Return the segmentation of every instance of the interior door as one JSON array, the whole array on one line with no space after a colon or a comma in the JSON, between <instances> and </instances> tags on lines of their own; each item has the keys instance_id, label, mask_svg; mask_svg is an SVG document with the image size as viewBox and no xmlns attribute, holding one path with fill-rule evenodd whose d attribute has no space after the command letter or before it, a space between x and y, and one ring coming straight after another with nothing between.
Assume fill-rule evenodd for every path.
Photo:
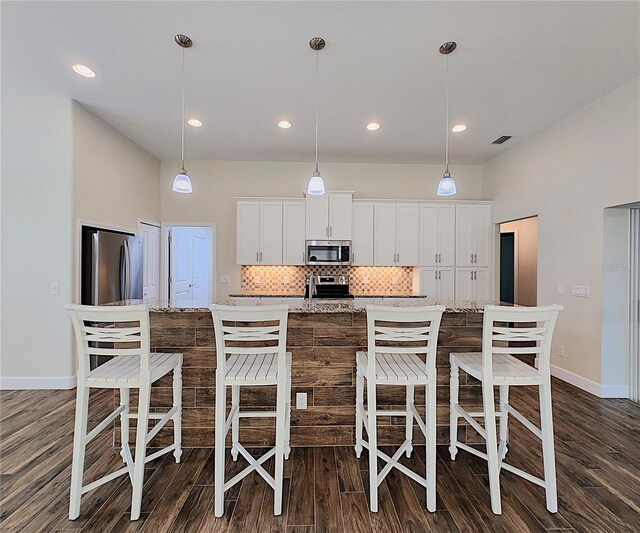
<instances>
[{"instance_id":1,"label":"interior door","mask_svg":"<svg viewBox=\"0 0 640 533\"><path fill-rule=\"evenodd\" d=\"M260 202L256 201L237 201L237 257L236 261L238 265L255 265L259 263L260 240Z\"/></svg>"},{"instance_id":2,"label":"interior door","mask_svg":"<svg viewBox=\"0 0 640 533\"><path fill-rule=\"evenodd\" d=\"M189 306L192 300L192 280L193 264L192 241L191 233L188 228L175 227L171 229L171 303L176 306Z\"/></svg>"},{"instance_id":3,"label":"interior door","mask_svg":"<svg viewBox=\"0 0 640 533\"><path fill-rule=\"evenodd\" d=\"M159 256L160 234L160 227L142 223L140 226L140 232L143 242L143 298L151 302L157 301L159 294Z\"/></svg>"},{"instance_id":4,"label":"interior door","mask_svg":"<svg viewBox=\"0 0 640 533\"><path fill-rule=\"evenodd\" d=\"M377 203L374 207L374 264L378 266L396 266L396 205L392 203Z\"/></svg>"},{"instance_id":5,"label":"interior door","mask_svg":"<svg viewBox=\"0 0 640 533\"><path fill-rule=\"evenodd\" d=\"M515 253L515 235L513 231L506 233L501 233L500 238L500 302L515 303Z\"/></svg>"},{"instance_id":6,"label":"interior door","mask_svg":"<svg viewBox=\"0 0 640 533\"><path fill-rule=\"evenodd\" d=\"M416 204L404 204L398 203L396 209L397 218L396 227L396 237L397 265L408 266L417 266L419 263L419 229L420 225L419 216L419 206Z\"/></svg>"},{"instance_id":7,"label":"interior door","mask_svg":"<svg viewBox=\"0 0 640 533\"><path fill-rule=\"evenodd\" d=\"M352 264L356 266L370 266L374 264L374 208L372 203L353 203L352 212Z\"/></svg>"},{"instance_id":8,"label":"interior door","mask_svg":"<svg viewBox=\"0 0 640 533\"><path fill-rule=\"evenodd\" d=\"M192 264L192 299L195 306L195 302L209 303L209 295L210 271L209 264L211 260L209 239L207 233L209 228L203 228L202 230L193 232L191 236Z\"/></svg>"},{"instance_id":9,"label":"interior door","mask_svg":"<svg viewBox=\"0 0 640 533\"><path fill-rule=\"evenodd\" d=\"M299 201L285 201L283 204L283 259L282 263L285 265L304 265L305 247L305 202L301 200Z\"/></svg>"},{"instance_id":10,"label":"interior door","mask_svg":"<svg viewBox=\"0 0 640 533\"><path fill-rule=\"evenodd\" d=\"M307 195L306 200L306 238L310 240L326 240L330 237L328 236L329 220L329 194L318 196Z\"/></svg>"},{"instance_id":11,"label":"interior door","mask_svg":"<svg viewBox=\"0 0 640 533\"><path fill-rule=\"evenodd\" d=\"M329 194L329 239L334 240L352 240L352 198L350 193L346 194Z\"/></svg>"},{"instance_id":12,"label":"interior door","mask_svg":"<svg viewBox=\"0 0 640 533\"><path fill-rule=\"evenodd\" d=\"M282 201L261 201L260 206L260 264L269 265L282 265L282 260L283 236L282 205Z\"/></svg>"}]
</instances>

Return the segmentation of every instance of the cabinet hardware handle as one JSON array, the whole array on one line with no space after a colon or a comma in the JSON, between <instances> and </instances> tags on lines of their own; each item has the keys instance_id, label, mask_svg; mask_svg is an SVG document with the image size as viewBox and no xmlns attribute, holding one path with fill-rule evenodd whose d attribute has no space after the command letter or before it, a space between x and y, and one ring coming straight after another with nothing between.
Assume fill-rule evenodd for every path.
<instances>
[{"instance_id":1,"label":"cabinet hardware handle","mask_svg":"<svg viewBox=\"0 0 640 533\"><path fill-rule=\"evenodd\" d=\"M436 271L438 270L434 271L435 278L437 281L438 277L438 271Z\"/></svg>"},{"instance_id":2,"label":"cabinet hardware handle","mask_svg":"<svg viewBox=\"0 0 640 533\"><path fill-rule=\"evenodd\" d=\"M304 265L306 257L305 255L305 252L303 252L303 259L302 261Z\"/></svg>"},{"instance_id":3,"label":"cabinet hardware handle","mask_svg":"<svg viewBox=\"0 0 640 533\"><path fill-rule=\"evenodd\" d=\"M435 257L435 263L439 262L438 261L438 255L436 252Z\"/></svg>"},{"instance_id":4,"label":"cabinet hardware handle","mask_svg":"<svg viewBox=\"0 0 640 533\"><path fill-rule=\"evenodd\" d=\"M470 279L473 280L473 271L470 271Z\"/></svg>"},{"instance_id":5,"label":"cabinet hardware handle","mask_svg":"<svg viewBox=\"0 0 640 533\"><path fill-rule=\"evenodd\" d=\"M470 254L470 263L473 263L473 254Z\"/></svg>"},{"instance_id":6,"label":"cabinet hardware handle","mask_svg":"<svg viewBox=\"0 0 640 533\"><path fill-rule=\"evenodd\" d=\"M256 262L259 262L259 252L256 252Z\"/></svg>"},{"instance_id":7,"label":"cabinet hardware handle","mask_svg":"<svg viewBox=\"0 0 640 533\"><path fill-rule=\"evenodd\" d=\"M443 262L441 260L441 255L439 252L438 257L438 261L439 263Z\"/></svg>"},{"instance_id":8,"label":"cabinet hardware handle","mask_svg":"<svg viewBox=\"0 0 640 533\"><path fill-rule=\"evenodd\" d=\"M260 262L264 261L263 260L263 252L260 252Z\"/></svg>"}]
</instances>

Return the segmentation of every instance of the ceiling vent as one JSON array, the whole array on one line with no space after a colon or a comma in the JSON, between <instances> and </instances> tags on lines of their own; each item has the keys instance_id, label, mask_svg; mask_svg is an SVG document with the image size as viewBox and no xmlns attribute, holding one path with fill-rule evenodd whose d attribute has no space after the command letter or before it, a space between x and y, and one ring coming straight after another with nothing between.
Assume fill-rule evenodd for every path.
<instances>
[{"instance_id":1,"label":"ceiling vent","mask_svg":"<svg viewBox=\"0 0 640 533\"><path fill-rule=\"evenodd\" d=\"M510 139L511 139L512 136L502 135L504 136L501 136L492 142L492 144L502 144Z\"/></svg>"}]
</instances>

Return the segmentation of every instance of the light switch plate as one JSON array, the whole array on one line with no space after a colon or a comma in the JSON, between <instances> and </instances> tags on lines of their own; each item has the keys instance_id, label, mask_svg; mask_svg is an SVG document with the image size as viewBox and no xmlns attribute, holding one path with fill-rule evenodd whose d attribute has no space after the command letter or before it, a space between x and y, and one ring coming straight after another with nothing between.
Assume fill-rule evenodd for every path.
<instances>
[{"instance_id":1,"label":"light switch plate","mask_svg":"<svg viewBox=\"0 0 640 533\"><path fill-rule=\"evenodd\" d=\"M564 353L564 346L562 345L557 345L557 356L562 358L565 354Z\"/></svg>"},{"instance_id":2,"label":"light switch plate","mask_svg":"<svg viewBox=\"0 0 640 533\"><path fill-rule=\"evenodd\" d=\"M573 296L585 298L589 298L590 296L590 288L589 286L577 285L571 285L571 295Z\"/></svg>"},{"instance_id":3,"label":"light switch plate","mask_svg":"<svg viewBox=\"0 0 640 533\"><path fill-rule=\"evenodd\" d=\"M284 276L283 281L284 284L286 285L290 284L290 277L288 276Z\"/></svg>"},{"instance_id":4,"label":"light switch plate","mask_svg":"<svg viewBox=\"0 0 640 533\"><path fill-rule=\"evenodd\" d=\"M392 279L392 283L393 285L397 285L398 283L398 279L397 277L393 277Z\"/></svg>"},{"instance_id":5,"label":"light switch plate","mask_svg":"<svg viewBox=\"0 0 640 533\"><path fill-rule=\"evenodd\" d=\"M307 393L296 393L296 409L302 410L306 410L307 408Z\"/></svg>"},{"instance_id":6,"label":"light switch plate","mask_svg":"<svg viewBox=\"0 0 640 533\"><path fill-rule=\"evenodd\" d=\"M220 278L219 279L221 284L229 284L230 282L230 276L220 276Z\"/></svg>"},{"instance_id":7,"label":"light switch plate","mask_svg":"<svg viewBox=\"0 0 640 533\"><path fill-rule=\"evenodd\" d=\"M60 295L60 283L58 282L52 282L51 285L50 289L50 293L53 295Z\"/></svg>"},{"instance_id":8,"label":"light switch plate","mask_svg":"<svg viewBox=\"0 0 640 533\"><path fill-rule=\"evenodd\" d=\"M364 276L363 279L363 284L368 285L369 283L369 278L368 276Z\"/></svg>"},{"instance_id":9,"label":"light switch plate","mask_svg":"<svg viewBox=\"0 0 640 533\"><path fill-rule=\"evenodd\" d=\"M260 283L260 277L258 276L254 276L254 285L259 285Z\"/></svg>"},{"instance_id":10,"label":"light switch plate","mask_svg":"<svg viewBox=\"0 0 640 533\"><path fill-rule=\"evenodd\" d=\"M557 286L557 295L564 295L565 293L565 287L563 283L558 283Z\"/></svg>"}]
</instances>

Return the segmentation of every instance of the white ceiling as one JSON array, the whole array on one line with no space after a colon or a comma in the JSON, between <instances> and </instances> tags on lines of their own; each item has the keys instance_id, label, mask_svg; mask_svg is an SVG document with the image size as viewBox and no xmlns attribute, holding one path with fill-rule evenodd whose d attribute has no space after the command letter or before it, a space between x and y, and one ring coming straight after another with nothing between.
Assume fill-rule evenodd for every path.
<instances>
[{"instance_id":1,"label":"white ceiling","mask_svg":"<svg viewBox=\"0 0 640 533\"><path fill-rule=\"evenodd\" d=\"M456 40L459 48L450 56L451 124L460 121L468 124L467 132L451 135L451 162L459 164L480 164L557 121L639 74L639 2L113 2L2 2L2 93L73 97L160 159L179 159L180 123L180 49L172 39L177 32L189 35L195 46L186 52L187 115L199 117L205 125L198 129L187 126L186 159L309 161L313 159L315 55L307 43L316 34L325 38L328 46L320 53L320 161L353 162L442 162L444 149L444 57L437 52L441 42ZM69 67L76 62L87 64L98 73L93 80L78 77ZM383 127L373 134L364 128L369 120L378 120ZM514 136L503 147L489 144L502 134ZM280 130L275 124L284 117L294 124L290 130Z\"/></svg>"}]
</instances>

